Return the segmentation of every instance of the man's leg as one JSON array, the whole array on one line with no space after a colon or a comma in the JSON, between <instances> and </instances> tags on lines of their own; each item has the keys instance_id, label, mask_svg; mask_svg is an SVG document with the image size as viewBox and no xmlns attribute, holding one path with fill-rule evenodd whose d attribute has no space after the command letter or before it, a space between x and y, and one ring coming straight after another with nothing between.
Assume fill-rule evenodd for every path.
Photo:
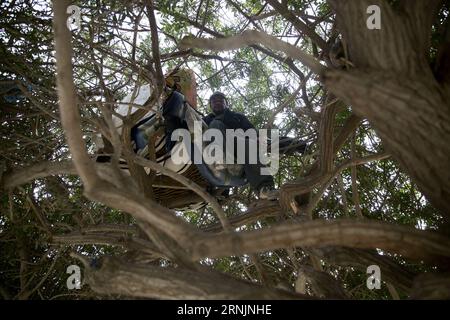
<instances>
[{"instance_id":1,"label":"man's leg","mask_svg":"<svg viewBox=\"0 0 450 320\"><path fill-rule=\"evenodd\" d=\"M251 164L249 160L250 154L250 143L255 143L253 140L252 142L248 139L246 139L245 144L245 162L243 165L246 177L251 187L256 193L260 193L261 189L266 188L271 191L274 187L274 181L272 175L261 175L261 168L266 167L260 162L259 155L257 157L257 163ZM221 131L224 138L226 135L226 131L227 127L220 118L219 119L215 119L210 123L209 128L213 128L217 129ZM236 148L234 151L235 158L238 151ZM224 140L224 152L226 152L225 147L226 144Z\"/></svg>"},{"instance_id":2,"label":"man's leg","mask_svg":"<svg viewBox=\"0 0 450 320\"><path fill-rule=\"evenodd\" d=\"M259 192L262 188L266 187L270 190L274 188L274 181L272 175L265 175L261 174L261 169L267 166L261 164L259 157L259 152L257 158L257 163L251 164L249 160L250 154L250 143L255 143L246 138L245 149L245 161L244 168L247 179L251 187L255 192Z\"/></svg>"},{"instance_id":3,"label":"man's leg","mask_svg":"<svg viewBox=\"0 0 450 320\"><path fill-rule=\"evenodd\" d=\"M216 117L216 119L212 120L208 127L208 129L215 129L219 130L222 134L223 140L221 141L222 145L222 150L224 157L222 160L221 164L222 166L225 165L226 144L225 138L226 134L226 132L227 127L226 126L220 118ZM219 142L214 140L214 141L209 144L210 145L216 144L216 146Z\"/></svg>"},{"instance_id":4,"label":"man's leg","mask_svg":"<svg viewBox=\"0 0 450 320\"><path fill-rule=\"evenodd\" d=\"M261 168L266 167L259 163L255 164L251 164L245 163L244 168L247 179L251 186L253 190L258 191L263 187L269 187L273 188L274 186L274 181L272 176L270 175L262 175L261 172Z\"/></svg>"}]
</instances>

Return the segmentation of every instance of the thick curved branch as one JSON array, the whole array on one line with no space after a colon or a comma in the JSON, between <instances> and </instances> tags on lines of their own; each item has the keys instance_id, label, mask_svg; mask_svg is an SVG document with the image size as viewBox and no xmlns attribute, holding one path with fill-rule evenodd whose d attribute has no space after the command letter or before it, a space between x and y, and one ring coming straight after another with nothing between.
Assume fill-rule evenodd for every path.
<instances>
[{"instance_id":1,"label":"thick curved branch","mask_svg":"<svg viewBox=\"0 0 450 320\"><path fill-rule=\"evenodd\" d=\"M382 140L385 147L405 170L434 206L450 219L450 171L446 169L450 163L450 149L448 141L450 137L450 131L448 125L450 121L450 105L442 89L436 81L425 76L413 78L400 76L395 72L381 71L366 72L359 70L354 70L346 72L339 70L328 71L324 78L325 84L334 94L353 106L354 112L367 118L375 129Z\"/></svg>"},{"instance_id":2,"label":"thick curved branch","mask_svg":"<svg viewBox=\"0 0 450 320\"><path fill-rule=\"evenodd\" d=\"M92 289L99 293L124 295L128 297L139 297L169 299L250 299L254 300L271 299L306 299L310 297L283 290L271 289L248 282L236 279L214 272L205 271L200 272L180 268L165 268L149 265L137 265L123 262L115 258L104 258L101 262L101 268L97 270L89 268L86 273L86 279Z\"/></svg>"},{"instance_id":3,"label":"thick curved branch","mask_svg":"<svg viewBox=\"0 0 450 320\"><path fill-rule=\"evenodd\" d=\"M98 179L97 174L91 160L86 151L86 146L80 124L80 115L77 104L77 97L73 79L72 62L72 54L71 33L66 25L67 17L66 10L71 1L66 0L53 1L54 15L54 25L57 75L56 74L59 102L59 106L62 125L73 159L75 167L83 182L88 190L92 188Z\"/></svg>"},{"instance_id":4,"label":"thick curved branch","mask_svg":"<svg viewBox=\"0 0 450 320\"><path fill-rule=\"evenodd\" d=\"M123 235L115 235L102 233L90 234L86 234L78 232L75 232L63 235L57 235L52 237L51 244L58 245L87 245L91 244L98 245L103 245L120 246L132 250L136 250L154 255L158 257L162 257L166 258L155 245L148 241Z\"/></svg>"},{"instance_id":5,"label":"thick curved branch","mask_svg":"<svg viewBox=\"0 0 450 320\"><path fill-rule=\"evenodd\" d=\"M97 188L90 191L89 196L93 199L120 210L131 213L138 220L143 221L160 230L171 238L175 240L183 246L188 247L194 238L198 238L199 231L186 222L176 216L174 211L160 205L154 201L143 196L135 189L127 190L119 189L110 184L104 183Z\"/></svg>"},{"instance_id":6,"label":"thick curved branch","mask_svg":"<svg viewBox=\"0 0 450 320\"><path fill-rule=\"evenodd\" d=\"M44 161L27 167L19 168L4 173L0 186L6 189L11 189L40 178L64 174L78 174L73 161L68 160L65 160L56 162ZM111 172L111 168L110 164L99 163L95 163L95 167L97 172L101 178L114 184L118 184Z\"/></svg>"},{"instance_id":7,"label":"thick curved branch","mask_svg":"<svg viewBox=\"0 0 450 320\"><path fill-rule=\"evenodd\" d=\"M52 162L47 161L29 166L24 168L16 169L12 171L5 173L2 180L2 184L5 189L11 189L36 179L42 178L53 175L64 174L76 174L77 172L72 162L73 161L68 161Z\"/></svg>"},{"instance_id":8,"label":"thick curved branch","mask_svg":"<svg viewBox=\"0 0 450 320\"><path fill-rule=\"evenodd\" d=\"M342 219L334 221L317 220L294 224L290 223L282 224L267 229L237 233L216 235L204 238L201 242L194 245L192 254L195 259L206 257L212 258L258 252L296 246L310 248L317 248L329 246L340 246L367 249L373 249L377 248L402 255L406 258L430 261L446 264L450 261L450 238L434 232L418 230L411 227L394 225L377 221L357 221L349 219Z\"/></svg>"},{"instance_id":9,"label":"thick curved branch","mask_svg":"<svg viewBox=\"0 0 450 320\"><path fill-rule=\"evenodd\" d=\"M295 46L280 40L275 37L259 31L251 30L245 30L242 34L224 38L217 39L195 38L190 36L184 38L180 41L179 46L181 49L196 48L220 51L221 50L232 50L256 44L261 44L272 50L284 52L288 56L301 62L318 75L322 75L326 68L317 60L312 56L306 53Z\"/></svg>"}]
</instances>

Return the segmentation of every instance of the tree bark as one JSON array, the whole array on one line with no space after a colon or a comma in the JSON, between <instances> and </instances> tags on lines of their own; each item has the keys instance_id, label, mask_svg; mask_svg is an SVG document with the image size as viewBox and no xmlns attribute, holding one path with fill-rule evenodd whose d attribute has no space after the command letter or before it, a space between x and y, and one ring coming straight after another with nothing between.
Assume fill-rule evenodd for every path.
<instances>
[{"instance_id":1,"label":"tree bark","mask_svg":"<svg viewBox=\"0 0 450 320\"><path fill-rule=\"evenodd\" d=\"M309 299L306 296L283 290L271 289L237 279L215 272L201 272L178 268L166 268L149 265L139 265L127 263L115 258L105 258L101 260L99 269L87 268L86 278L91 288L98 293L113 294L118 294L130 297L136 297L170 299L246 299L254 300L269 299Z\"/></svg>"},{"instance_id":2,"label":"tree bark","mask_svg":"<svg viewBox=\"0 0 450 320\"><path fill-rule=\"evenodd\" d=\"M353 106L354 112L368 119L382 139L385 146L435 207L450 220L450 143L450 93L447 88L436 80L428 61L432 21L442 1L411 1L403 2L395 9L383 0L371 1L328 0L337 16L338 25L348 47L350 59L355 68L351 70L330 70L324 73L324 83L337 96ZM377 4L381 9L381 30L369 30L366 26L367 6Z\"/></svg>"}]
</instances>

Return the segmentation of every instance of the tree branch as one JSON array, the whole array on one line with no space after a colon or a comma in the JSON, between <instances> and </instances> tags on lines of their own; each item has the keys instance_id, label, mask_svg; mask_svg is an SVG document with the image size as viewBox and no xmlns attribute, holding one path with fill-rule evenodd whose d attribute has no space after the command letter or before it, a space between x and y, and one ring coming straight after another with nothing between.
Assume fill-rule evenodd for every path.
<instances>
[{"instance_id":1,"label":"tree branch","mask_svg":"<svg viewBox=\"0 0 450 320\"><path fill-rule=\"evenodd\" d=\"M155 162L145 159L141 157L134 157L134 162L142 166L144 166L156 171L160 172L165 175L179 182L197 194L210 204L217 215L224 229L225 230L230 231L230 226L225 213L222 208L219 204L216 199L209 194L198 185L194 182L177 173L162 166Z\"/></svg>"},{"instance_id":2,"label":"tree branch","mask_svg":"<svg viewBox=\"0 0 450 320\"><path fill-rule=\"evenodd\" d=\"M211 258L272 250L293 246L312 248L318 248L328 246L342 246L367 249L373 249L377 248L402 255L406 258L436 262L447 265L450 260L450 238L435 232L418 230L410 227L394 225L377 221L359 221L344 219L333 221L326 221L316 220L300 223L292 224L292 222L278 225L266 229L229 234L223 234L206 237L199 243L194 244L192 254L194 259L199 259L205 257Z\"/></svg>"},{"instance_id":3,"label":"tree branch","mask_svg":"<svg viewBox=\"0 0 450 320\"><path fill-rule=\"evenodd\" d=\"M149 265L137 265L126 263L115 258L103 258L100 269L87 269L86 278L91 288L96 292L108 294L120 294L129 297L138 297L168 299L248 299L256 300L271 299L304 299L309 297L282 290L270 289L214 272L203 271L203 272L189 270L181 268L165 268Z\"/></svg>"},{"instance_id":4,"label":"tree branch","mask_svg":"<svg viewBox=\"0 0 450 320\"><path fill-rule=\"evenodd\" d=\"M39 178L43 178L48 176L62 174L76 174L77 172L71 160L64 160L66 161L53 162L47 161L39 163L23 168L13 170L5 173L2 180L3 186L6 189L11 189L18 186L34 180Z\"/></svg>"},{"instance_id":5,"label":"tree branch","mask_svg":"<svg viewBox=\"0 0 450 320\"><path fill-rule=\"evenodd\" d=\"M320 62L310 55L304 52L297 47L276 38L263 32L252 30L245 30L242 34L220 39L213 39L186 37L181 40L179 44L180 49L195 48L214 50L232 50L255 44L261 44L272 50L284 52L288 56L301 62L318 75L322 75L326 69L326 67L320 64Z\"/></svg>"},{"instance_id":6,"label":"tree branch","mask_svg":"<svg viewBox=\"0 0 450 320\"><path fill-rule=\"evenodd\" d=\"M323 50L326 50L327 44L316 32L307 25L297 18L292 12L288 10L288 8L281 3L276 0L267 0L268 3L287 20L292 23L292 25L296 28L298 32L307 35L317 46Z\"/></svg>"},{"instance_id":7,"label":"tree branch","mask_svg":"<svg viewBox=\"0 0 450 320\"><path fill-rule=\"evenodd\" d=\"M97 174L91 160L86 151L86 144L82 137L83 135L80 124L80 116L77 104L77 96L73 80L72 63L72 54L71 33L66 25L67 19L66 9L71 2L68 0L53 0L54 16L54 23L56 62L57 70L57 76L56 74L58 92L60 113L62 125L73 159L75 167L81 178L87 190L93 188L98 178Z\"/></svg>"}]
</instances>

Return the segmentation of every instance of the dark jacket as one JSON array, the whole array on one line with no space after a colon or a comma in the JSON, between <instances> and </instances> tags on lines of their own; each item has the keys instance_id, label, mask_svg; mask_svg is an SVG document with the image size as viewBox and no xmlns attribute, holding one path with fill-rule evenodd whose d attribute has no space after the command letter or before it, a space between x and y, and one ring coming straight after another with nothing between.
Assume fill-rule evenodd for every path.
<instances>
[{"instance_id":1,"label":"dark jacket","mask_svg":"<svg viewBox=\"0 0 450 320\"><path fill-rule=\"evenodd\" d=\"M223 118L219 116L225 125L229 129L241 129L246 130L254 127L245 115L241 113L232 111L226 108L223 113ZM202 119L208 126L216 117L215 113L211 113Z\"/></svg>"}]
</instances>

